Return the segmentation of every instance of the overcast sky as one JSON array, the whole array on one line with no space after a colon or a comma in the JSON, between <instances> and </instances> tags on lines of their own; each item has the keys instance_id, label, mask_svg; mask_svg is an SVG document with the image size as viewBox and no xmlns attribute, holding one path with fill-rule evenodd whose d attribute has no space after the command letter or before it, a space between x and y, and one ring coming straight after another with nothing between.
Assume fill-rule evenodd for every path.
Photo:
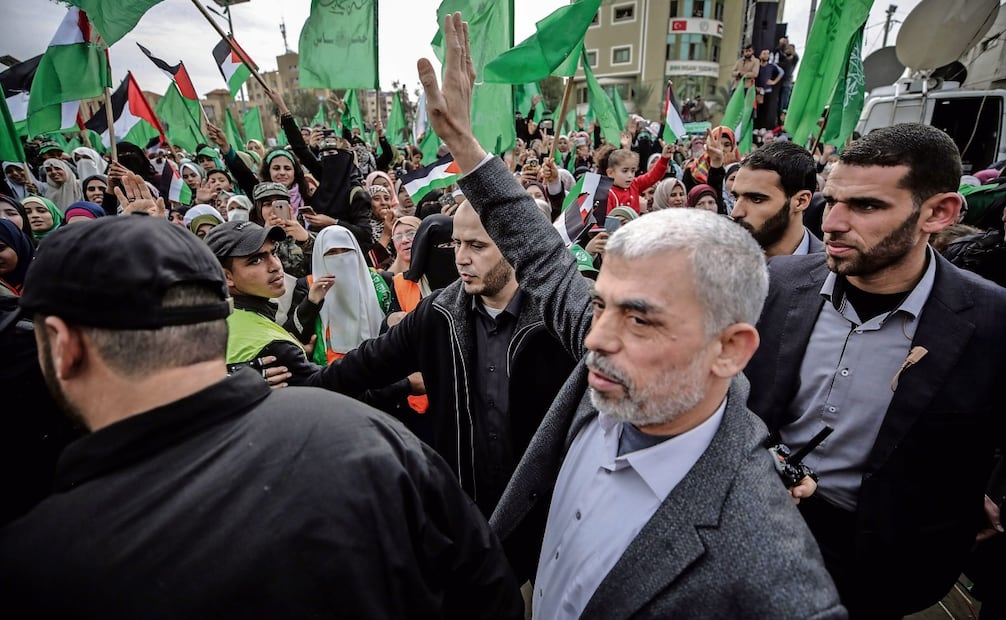
<instances>
[{"instance_id":1,"label":"overcast sky","mask_svg":"<svg viewBox=\"0 0 1006 620\"><path fill-rule=\"evenodd\" d=\"M166 0L149 10L135 29L110 49L113 78L116 83L131 69L143 89L160 93L166 89L169 79L144 57L134 43L140 42L169 63L184 61L199 94L226 86L212 59L211 50L219 38L189 0ZM379 14L380 75L382 87L388 90L395 79L406 83L410 92L419 86L414 63L421 56L433 58L429 43L436 30L436 8L441 0L382 0ZM232 19L236 38L263 70L275 69L275 56L284 52L280 23L285 20L289 47L296 51L300 30L310 11L310 0L251 0L233 7ZM0 8L7 24L0 52L24 60L43 52L66 11L65 7L50 0L0 0ZM566 2L562 0L515 0L515 41L519 42L533 32L535 22ZM782 21L788 22L792 41L802 53L806 35L810 0L788 0ZM865 55L881 46L884 14L889 2L877 0L867 25ZM892 0L899 6L894 20L902 21L919 0ZM895 23L888 41L893 46L899 24ZM219 9L211 0L204 0L209 6Z\"/></svg>"}]
</instances>

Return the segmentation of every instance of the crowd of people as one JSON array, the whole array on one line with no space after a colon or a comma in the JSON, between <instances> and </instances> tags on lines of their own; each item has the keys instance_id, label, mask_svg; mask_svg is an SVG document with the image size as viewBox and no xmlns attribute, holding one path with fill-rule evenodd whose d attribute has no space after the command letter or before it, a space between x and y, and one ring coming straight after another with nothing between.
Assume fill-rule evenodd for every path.
<instances>
[{"instance_id":1,"label":"crowd of people","mask_svg":"<svg viewBox=\"0 0 1006 620\"><path fill-rule=\"evenodd\" d=\"M287 616L523 618L527 607L536 618L898 618L938 602L965 571L984 598L983 618L1003 613L1002 577L1003 417L999 409L1006 291L978 267L1002 256L1002 221L977 254L973 228L945 237L967 220L958 147L940 130L913 123L877 130L837 151L770 139L742 158L732 129L720 126L673 145L659 140L661 126L634 115L617 145L605 143L595 125L556 135L531 112L516 119L518 144L500 157L485 152L471 133L471 56L466 25L456 13L444 19L447 54L441 79L427 60L418 62L433 127L462 174L456 186L412 195L400 177L427 165L417 147L391 145L378 124L376 145L352 131L298 125L280 97L272 93L289 146L235 145L214 125L195 153L119 142L115 160L83 147L66 154L53 141L28 145L29 162L5 162L0 200L0 385L8 399L8 496L0 521L0 590L13 609L91 616ZM598 178L592 211L604 216L566 243L558 233L578 180ZM788 488L779 477L779 448L804 448L826 427L832 433L803 458L812 473ZM784 111L787 82L773 72L765 99Z\"/></svg>"}]
</instances>

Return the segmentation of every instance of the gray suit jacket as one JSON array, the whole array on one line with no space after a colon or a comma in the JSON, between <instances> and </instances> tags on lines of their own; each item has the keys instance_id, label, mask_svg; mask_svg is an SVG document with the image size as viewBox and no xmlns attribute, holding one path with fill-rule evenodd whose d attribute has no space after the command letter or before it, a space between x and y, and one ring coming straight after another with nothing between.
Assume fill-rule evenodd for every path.
<instances>
[{"instance_id":1,"label":"gray suit jacket","mask_svg":"<svg viewBox=\"0 0 1006 620\"><path fill-rule=\"evenodd\" d=\"M767 433L763 424L745 408L748 382L740 376L731 385L726 414L709 448L654 514L596 590L584 612L584 618L728 617L733 618L845 618L845 612L811 535L776 474L765 444ZM553 229L498 159L492 160L460 181L466 196L481 213L485 227L515 269L523 290L540 301L547 327L578 358L584 353L583 339L590 327L589 286ZM597 413L586 396L586 369L582 362L563 386L520 462L490 522L500 538L520 580L534 575L549 504L563 458L578 430Z\"/></svg>"}]
</instances>

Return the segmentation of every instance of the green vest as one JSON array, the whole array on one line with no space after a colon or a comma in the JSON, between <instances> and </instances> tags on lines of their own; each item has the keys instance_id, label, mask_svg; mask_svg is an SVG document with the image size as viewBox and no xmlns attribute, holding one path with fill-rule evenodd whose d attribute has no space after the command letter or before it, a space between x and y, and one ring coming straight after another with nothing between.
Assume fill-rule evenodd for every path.
<instances>
[{"instance_id":1,"label":"green vest","mask_svg":"<svg viewBox=\"0 0 1006 620\"><path fill-rule=\"evenodd\" d=\"M262 350L270 343L278 340L291 342L303 349L303 345L291 334L275 322L254 312L239 309L235 309L227 318L229 332L227 344L227 363L231 364L248 362L256 358Z\"/></svg>"}]
</instances>

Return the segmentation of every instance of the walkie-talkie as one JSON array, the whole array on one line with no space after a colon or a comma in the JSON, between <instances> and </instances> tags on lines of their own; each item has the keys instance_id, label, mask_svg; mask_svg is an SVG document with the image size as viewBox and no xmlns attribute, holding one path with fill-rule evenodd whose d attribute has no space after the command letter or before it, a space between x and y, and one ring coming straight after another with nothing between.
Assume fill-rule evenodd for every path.
<instances>
[{"instance_id":1,"label":"walkie-talkie","mask_svg":"<svg viewBox=\"0 0 1006 620\"><path fill-rule=\"evenodd\" d=\"M791 488L797 485L803 478L808 476L817 481L819 476L810 468L802 463L803 459L832 433L834 429L826 425L822 430L815 435L811 440L796 452L792 452L785 444L779 443L769 448L770 453L775 457L775 466L786 487Z\"/></svg>"}]
</instances>

